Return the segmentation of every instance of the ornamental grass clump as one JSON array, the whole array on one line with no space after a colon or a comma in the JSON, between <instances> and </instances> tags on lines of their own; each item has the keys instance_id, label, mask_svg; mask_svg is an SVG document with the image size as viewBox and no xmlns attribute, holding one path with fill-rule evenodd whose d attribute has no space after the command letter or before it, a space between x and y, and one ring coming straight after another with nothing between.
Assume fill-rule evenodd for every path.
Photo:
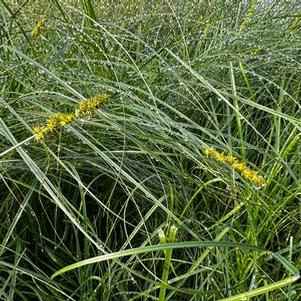
<instances>
[{"instance_id":1,"label":"ornamental grass clump","mask_svg":"<svg viewBox=\"0 0 301 301\"><path fill-rule=\"evenodd\" d=\"M220 163L229 165L231 168L239 173L247 180L253 184L257 186L262 186L266 185L266 180L255 171L249 168L246 163L239 161L235 156L228 154L221 153L214 148L206 148L202 151L206 156L212 158L218 162Z\"/></svg>"},{"instance_id":2,"label":"ornamental grass clump","mask_svg":"<svg viewBox=\"0 0 301 301\"><path fill-rule=\"evenodd\" d=\"M65 127L69 124L74 121L78 118L84 117L93 113L97 110L99 106L105 103L110 97L106 92L81 102L78 107L73 113L56 113L51 115L48 119L45 125L35 127L34 129L35 137L37 141L45 139L47 135L51 133L55 130L59 128Z\"/></svg>"}]
</instances>

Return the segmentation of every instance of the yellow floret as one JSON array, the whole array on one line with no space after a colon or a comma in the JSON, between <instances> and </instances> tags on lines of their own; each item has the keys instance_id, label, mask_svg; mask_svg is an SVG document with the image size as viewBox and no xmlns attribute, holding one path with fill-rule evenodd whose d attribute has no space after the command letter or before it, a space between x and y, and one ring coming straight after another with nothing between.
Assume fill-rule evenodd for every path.
<instances>
[{"instance_id":1,"label":"yellow floret","mask_svg":"<svg viewBox=\"0 0 301 301\"><path fill-rule=\"evenodd\" d=\"M60 126L64 127L65 126L67 125L74 120L74 115L72 114L65 114L62 116L61 117L59 121Z\"/></svg>"},{"instance_id":2,"label":"yellow floret","mask_svg":"<svg viewBox=\"0 0 301 301\"><path fill-rule=\"evenodd\" d=\"M34 131L36 140L43 140L45 136L44 127L36 126L38 127L34 127Z\"/></svg>"}]
</instances>

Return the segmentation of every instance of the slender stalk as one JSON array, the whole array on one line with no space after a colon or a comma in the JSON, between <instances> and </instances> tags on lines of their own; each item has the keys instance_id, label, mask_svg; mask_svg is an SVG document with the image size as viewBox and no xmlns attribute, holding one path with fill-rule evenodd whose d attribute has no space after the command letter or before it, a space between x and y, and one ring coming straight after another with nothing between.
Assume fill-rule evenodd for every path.
<instances>
[{"instance_id":1,"label":"slender stalk","mask_svg":"<svg viewBox=\"0 0 301 301\"><path fill-rule=\"evenodd\" d=\"M159 301L165 301L166 291L166 290L168 283L169 272L171 264L172 254L172 249L167 249L169 250L165 250L165 260L163 265L163 269L159 294ZM177 231L178 230L176 226L174 225L172 225L169 230L168 232L167 239L166 237L167 242L174 242L176 237Z\"/></svg>"}]
</instances>

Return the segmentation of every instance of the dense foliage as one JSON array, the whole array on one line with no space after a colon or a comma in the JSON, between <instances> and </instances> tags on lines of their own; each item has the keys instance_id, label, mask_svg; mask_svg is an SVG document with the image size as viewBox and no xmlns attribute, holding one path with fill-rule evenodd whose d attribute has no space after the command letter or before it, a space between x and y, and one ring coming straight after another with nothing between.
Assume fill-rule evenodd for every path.
<instances>
[{"instance_id":1,"label":"dense foliage","mask_svg":"<svg viewBox=\"0 0 301 301\"><path fill-rule=\"evenodd\" d=\"M301 296L298 271L301 266L300 244L301 236L301 160L299 143L301 120L300 90L301 80L301 6L298 1L232 0L184 1L116 1L102 0L26 1L0 0L0 300L248 300L298 300ZM96 95L109 95L109 101L83 109ZM37 131L48 126L47 134L37 138ZM249 181L247 174L257 178L261 181ZM86 114L76 114L78 108L82 108Z\"/></svg>"}]
</instances>

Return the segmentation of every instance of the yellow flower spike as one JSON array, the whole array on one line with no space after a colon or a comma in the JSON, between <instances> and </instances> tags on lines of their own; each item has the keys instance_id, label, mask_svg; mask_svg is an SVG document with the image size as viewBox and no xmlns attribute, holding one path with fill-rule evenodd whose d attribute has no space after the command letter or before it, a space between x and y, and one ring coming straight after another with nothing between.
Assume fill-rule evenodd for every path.
<instances>
[{"instance_id":1,"label":"yellow flower spike","mask_svg":"<svg viewBox=\"0 0 301 301\"><path fill-rule=\"evenodd\" d=\"M263 186L267 184L266 180L255 171L251 170L244 162L240 162L235 156L231 155L230 154L226 155L223 153L218 152L216 149L212 148L204 148L203 151L204 155L224 164L228 164L231 168L239 173L247 180L253 184L257 186Z\"/></svg>"},{"instance_id":2,"label":"yellow flower spike","mask_svg":"<svg viewBox=\"0 0 301 301\"><path fill-rule=\"evenodd\" d=\"M31 33L32 37L36 38L37 37L41 34L41 32L45 25L47 20L45 17L46 16L42 16L33 28Z\"/></svg>"},{"instance_id":3,"label":"yellow flower spike","mask_svg":"<svg viewBox=\"0 0 301 301\"><path fill-rule=\"evenodd\" d=\"M111 96L105 92L101 94L86 100L79 103L78 108L72 113L55 113L50 116L47 120L46 124L43 126L39 126L34 128L35 137L37 141L44 140L47 135L53 131L58 128L65 127L72 122L76 120L76 118L80 118L93 113L97 110L99 106L105 103Z\"/></svg>"},{"instance_id":4,"label":"yellow flower spike","mask_svg":"<svg viewBox=\"0 0 301 301\"><path fill-rule=\"evenodd\" d=\"M263 48L257 47L255 48L253 48L251 52L252 57L253 56L257 56L257 55L262 53L263 52Z\"/></svg>"},{"instance_id":5,"label":"yellow flower spike","mask_svg":"<svg viewBox=\"0 0 301 301\"><path fill-rule=\"evenodd\" d=\"M253 15L257 5L259 1L260 0L253 0L251 5L246 14L246 17L244 18L242 23L239 29L240 33L241 32L245 31L249 24L250 20L251 19Z\"/></svg>"}]
</instances>

